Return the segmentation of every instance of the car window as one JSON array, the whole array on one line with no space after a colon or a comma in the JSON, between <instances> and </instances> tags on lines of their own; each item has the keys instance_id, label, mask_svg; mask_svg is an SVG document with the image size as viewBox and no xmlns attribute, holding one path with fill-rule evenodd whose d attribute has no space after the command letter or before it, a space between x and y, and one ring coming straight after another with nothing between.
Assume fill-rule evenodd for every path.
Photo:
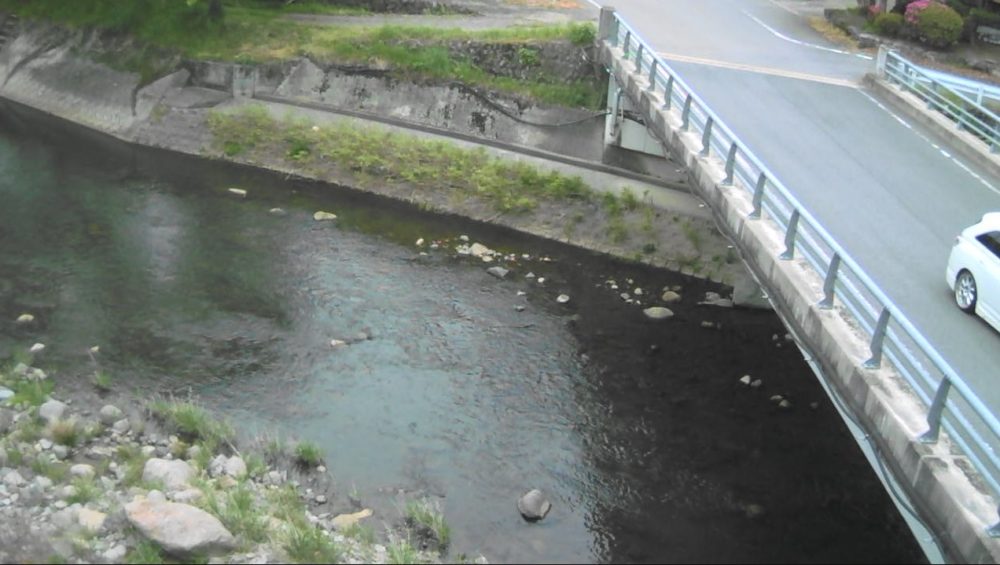
<instances>
[{"instance_id":1,"label":"car window","mask_svg":"<svg viewBox=\"0 0 1000 565\"><path fill-rule=\"evenodd\" d=\"M1000 258L1000 231L994 231L992 232L988 232L977 236L977 240L983 244L992 254L998 258Z\"/></svg>"}]
</instances>

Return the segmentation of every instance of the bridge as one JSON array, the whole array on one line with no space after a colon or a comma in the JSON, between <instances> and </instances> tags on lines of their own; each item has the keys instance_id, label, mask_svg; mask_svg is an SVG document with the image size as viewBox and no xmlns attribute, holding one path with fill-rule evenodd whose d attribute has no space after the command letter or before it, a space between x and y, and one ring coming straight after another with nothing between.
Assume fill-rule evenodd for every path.
<instances>
[{"instance_id":1,"label":"bridge","mask_svg":"<svg viewBox=\"0 0 1000 565\"><path fill-rule=\"evenodd\" d=\"M687 168L695 190L711 207L723 232L731 238L848 422L863 429L876 465L885 467L904 492L899 497L929 529L945 559L972 562L1000 562L1000 461L995 450L1000 444L1000 389L993 381L1000 366L1000 336L980 321L957 312L943 279L945 261L955 235L987 211L1000 209L999 119L987 109L955 98L952 84L884 50L872 58L817 44L809 57L829 57L823 74L814 73L808 57L777 56L781 69L746 60L751 48L710 46L694 20L704 14L677 4L622 1L624 14L603 6L598 34L600 58L612 77L608 142L614 145L633 135L636 120ZM756 33L803 45L766 20L788 18L773 11L779 2L759 3L762 12L738 15L756 21ZM679 53L687 41L705 47L714 57ZM731 22L714 21L715 29L732 30ZM862 87L859 74L873 70ZM763 38L743 37L757 46Z\"/></svg>"}]
</instances>

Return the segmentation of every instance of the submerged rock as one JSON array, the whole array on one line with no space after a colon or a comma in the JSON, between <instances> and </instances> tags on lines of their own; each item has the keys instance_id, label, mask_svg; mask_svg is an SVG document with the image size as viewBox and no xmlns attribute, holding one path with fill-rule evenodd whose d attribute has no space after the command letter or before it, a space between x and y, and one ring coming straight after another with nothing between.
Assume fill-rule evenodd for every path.
<instances>
[{"instance_id":1,"label":"submerged rock","mask_svg":"<svg viewBox=\"0 0 1000 565\"><path fill-rule=\"evenodd\" d=\"M336 220L337 216L333 213L322 211L316 211L313 216L315 221L329 221Z\"/></svg>"},{"instance_id":2,"label":"submerged rock","mask_svg":"<svg viewBox=\"0 0 1000 565\"><path fill-rule=\"evenodd\" d=\"M24 313L19 316L16 320L16 324L27 324L32 322L36 319L32 314Z\"/></svg>"},{"instance_id":3,"label":"submerged rock","mask_svg":"<svg viewBox=\"0 0 1000 565\"><path fill-rule=\"evenodd\" d=\"M523 518L530 522L538 521L546 517L550 511L552 506L541 491L537 489L533 489L524 494L517 502L517 507Z\"/></svg>"},{"instance_id":4,"label":"submerged rock","mask_svg":"<svg viewBox=\"0 0 1000 565\"><path fill-rule=\"evenodd\" d=\"M674 313L670 309L663 307L656 306L654 307L646 308L643 312L647 318L655 320L664 320L673 317Z\"/></svg>"},{"instance_id":5,"label":"submerged rock","mask_svg":"<svg viewBox=\"0 0 1000 565\"><path fill-rule=\"evenodd\" d=\"M247 194L247 191L243 189L235 188L228 188L228 192L238 197L242 198L246 198Z\"/></svg>"},{"instance_id":6,"label":"submerged rock","mask_svg":"<svg viewBox=\"0 0 1000 565\"><path fill-rule=\"evenodd\" d=\"M498 278L502 279L506 277L509 272L509 270L505 268L499 266L495 266L488 269L487 272L491 275Z\"/></svg>"}]
</instances>

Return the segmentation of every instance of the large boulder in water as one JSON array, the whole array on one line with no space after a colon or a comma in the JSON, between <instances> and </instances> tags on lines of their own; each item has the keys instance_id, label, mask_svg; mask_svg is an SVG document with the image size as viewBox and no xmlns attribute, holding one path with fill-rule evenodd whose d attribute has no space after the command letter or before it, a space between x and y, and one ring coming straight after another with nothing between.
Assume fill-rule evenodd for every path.
<instances>
[{"instance_id":1,"label":"large boulder in water","mask_svg":"<svg viewBox=\"0 0 1000 565\"><path fill-rule=\"evenodd\" d=\"M517 507L523 518L530 522L538 521L544 518L549 512L552 506L541 491L537 489L533 489L526 493L518 500Z\"/></svg>"}]
</instances>

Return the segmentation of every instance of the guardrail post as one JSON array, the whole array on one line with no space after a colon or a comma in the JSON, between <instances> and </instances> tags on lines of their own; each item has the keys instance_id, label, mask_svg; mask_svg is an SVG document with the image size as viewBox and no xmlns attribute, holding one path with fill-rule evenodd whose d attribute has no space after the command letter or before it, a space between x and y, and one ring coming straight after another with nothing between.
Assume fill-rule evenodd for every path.
<instances>
[{"instance_id":1,"label":"guardrail post","mask_svg":"<svg viewBox=\"0 0 1000 565\"><path fill-rule=\"evenodd\" d=\"M654 58L651 65L649 76L649 86L647 90L651 92L655 91L655 86L656 82L658 66L659 63L657 59Z\"/></svg>"},{"instance_id":2,"label":"guardrail post","mask_svg":"<svg viewBox=\"0 0 1000 565\"><path fill-rule=\"evenodd\" d=\"M834 301L835 285L841 261L840 253L835 253L831 260L830 264L828 268L824 283L824 298L820 301L819 306L822 309L831 309Z\"/></svg>"},{"instance_id":3,"label":"guardrail post","mask_svg":"<svg viewBox=\"0 0 1000 565\"><path fill-rule=\"evenodd\" d=\"M690 118L690 114L692 102L692 97L690 93L689 93L686 98L682 114L682 120L681 131L687 131L689 126Z\"/></svg>"},{"instance_id":4,"label":"guardrail post","mask_svg":"<svg viewBox=\"0 0 1000 565\"><path fill-rule=\"evenodd\" d=\"M700 155L704 157L709 155L710 151L711 135L714 122L713 118L709 116L706 123L702 138L703 147L700 153Z\"/></svg>"},{"instance_id":5,"label":"guardrail post","mask_svg":"<svg viewBox=\"0 0 1000 565\"><path fill-rule=\"evenodd\" d=\"M747 217L751 219L758 219L761 217L762 203L764 191L767 179L765 174L762 172L759 176L754 190L753 199L753 210Z\"/></svg>"},{"instance_id":6,"label":"guardrail post","mask_svg":"<svg viewBox=\"0 0 1000 565\"><path fill-rule=\"evenodd\" d=\"M674 83L674 76L669 74L668 78L664 93L664 99L663 110L670 110L672 103L671 99Z\"/></svg>"},{"instance_id":7,"label":"guardrail post","mask_svg":"<svg viewBox=\"0 0 1000 565\"><path fill-rule=\"evenodd\" d=\"M644 51L644 45L640 41L637 45L637 51L635 69L636 72L640 72L641 70Z\"/></svg>"},{"instance_id":8,"label":"guardrail post","mask_svg":"<svg viewBox=\"0 0 1000 565\"><path fill-rule=\"evenodd\" d=\"M888 308L883 308L878 319L872 338L870 346L870 350L872 355L863 365L866 369L878 369L881 365L884 338L885 338L888 323L891 316Z\"/></svg>"},{"instance_id":9,"label":"guardrail post","mask_svg":"<svg viewBox=\"0 0 1000 565\"><path fill-rule=\"evenodd\" d=\"M625 39L623 48L623 52L626 60L628 60L629 56L629 52L631 45L631 31L626 31Z\"/></svg>"},{"instance_id":10,"label":"guardrail post","mask_svg":"<svg viewBox=\"0 0 1000 565\"><path fill-rule=\"evenodd\" d=\"M947 397L952 385L950 379L945 377L939 385L927 415L927 420L929 429L918 438L921 443L928 444L936 443L939 436L941 418Z\"/></svg>"},{"instance_id":11,"label":"guardrail post","mask_svg":"<svg viewBox=\"0 0 1000 565\"><path fill-rule=\"evenodd\" d=\"M884 44L880 44L875 61L875 65L876 75L880 77L887 78L886 69L886 62L888 55L888 50Z\"/></svg>"},{"instance_id":12,"label":"guardrail post","mask_svg":"<svg viewBox=\"0 0 1000 565\"><path fill-rule=\"evenodd\" d=\"M727 156L725 168L726 176L722 182L723 185L728 186L732 185L734 180L735 162L738 149L736 142L733 142L730 147Z\"/></svg>"},{"instance_id":13,"label":"guardrail post","mask_svg":"<svg viewBox=\"0 0 1000 565\"><path fill-rule=\"evenodd\" d=\"M800 217L800 213L798 209L794 209L792 214L786 231L785 242L786 250L780 255L780 259L785 260L791 260L794 256L795 238Z\"/></svg>"}]
</instances>

